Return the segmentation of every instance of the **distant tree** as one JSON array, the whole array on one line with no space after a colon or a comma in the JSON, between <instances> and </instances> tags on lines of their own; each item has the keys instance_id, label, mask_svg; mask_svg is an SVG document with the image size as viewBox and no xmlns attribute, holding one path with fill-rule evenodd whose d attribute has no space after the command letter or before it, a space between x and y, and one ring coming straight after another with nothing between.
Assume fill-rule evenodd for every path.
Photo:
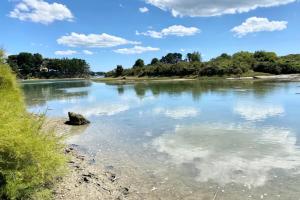
<instances>
[{"instance_id":1,"label":"distant tree","mask_svg":"<svg viewBox=\"0 0 300 200\"><path fill-rule=\"evenodd\" d=\"M231 59L231 56L225 53L222 54L218 57L216 58L227 59Z\"/></svg>"},{"instance_id":2,"label":"distant tree","mask_svg":"<svg viewBox=\"0 0 300 200\"><path fill-rule=\"evenodd\" d=\"M168 53L166 56L162 57L163 58L159 61L166 64L175 64L182 61L182 54L178 53Z\"/></svg>"},{"instance_id":3,"label":"distant tree","mask_svg":"<svg viewBox=\"0 0 300 200\"><path fill-rule=\"evenodd\" d=\"M90 72L89 67L85 60L79 59L69 59L65 58L61 59L53 59L43 58L41 54L35 53L37 54L26 53L28 52L23 52L17 55L9 55L7 62L20 78L28 78L32 77L39 78L67 78L80 77L84 77L88 76Z\"/></svg>"},{"instance_id":4,"label":"distant tree","mask_svg":"<svg viewBox=\"0 0 300 200\"><path fill-rule=\"evenodd\" d=\"M115 76L117 77L122 76L124 70L122 66L123 65L117 65L115 72Z\"/></svg>"},{"instance_id":5,"label":"distant tree","mask_svg":"<svg viewBox=\"0 0 300 200\"><path fill-rule=\"evenodd\" d=\"M151 65L155 65L159 63L159 60L157 58L153 58L151 62Z\"/></svg>"},{"instance_id":6,"label":"distant tree","mask_svg":"<svg viewBox=\"0 0 300 200\"><path fill-rule=\"evenodd\" d=\"M141 68L145 66L144 61L142 59L138 59L137 61L136 59L135 65L134 63L133 68Z\"/></svg>"},{"instance_id":7,"label":"distant tree","mask_svg":"<svg viewBox=\"0 0 300 200\"><path fill-rule=\"evenodd\" d=\"M241 51L242 52L238 52L234 54L233 53L232 60L232 69L239 72L240 73L246 72L251 69L252 69L255 62L255 60L253 54L253 53Z\"/></svg>"},{"instance_id":8,"label":"distant tree","mask_svg":"<svg viewBox=\"0 0 300 200\"><path fill-rule=\"evenodd\" d=\"M194 53L189 53L187 54L187 58L188 62L201 62L202 61L201 54L198 52L192 52Z\"/></svg>"},{"instance_id":9,"label":"distant tree","mask_svg":"<svg viewBox=\"0 0 300 200\"><path fill-rule=\"evenodd\" d=\"M292 54L284 56L283 56L279 58L278 65L280 65L281 69L282 69L281 73L289 74L294 73L300 73L300 54Z\"/></svg>"},{"instance_id":10,"label":"distant tree","mask_svg":"<svg viewBox=\"0 0 300 200\"><path fill-rule=\"evenodd\" d=\"M253 56L254 56L255 60L259 62L275 62L278 58L276 54L277 53L272 52L260 51L256 51Z\"/></svg>"},{"instance_id":11,"label":"distant tree","mask_svg":"<svg viewBox=\"0 0 300 200\"><path fill-rule=\"evenodd\" d=\"M272 52L259 51L255 52L253 56L254 56L255 62L253 69L256 71L261 72L276 74L280 74L282 71L282 69L277 62L278 60L276 53Z\"/></svg>"}]
</instances>

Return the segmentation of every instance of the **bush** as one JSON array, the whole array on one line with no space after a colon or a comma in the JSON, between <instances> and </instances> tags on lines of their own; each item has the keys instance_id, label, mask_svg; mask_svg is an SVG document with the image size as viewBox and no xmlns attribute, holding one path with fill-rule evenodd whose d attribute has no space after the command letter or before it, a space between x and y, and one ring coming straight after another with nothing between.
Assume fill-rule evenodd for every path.
<instances>
[{"instance_id":1,"label":"bush","mask_svg":"<svg viewBox=\"0 0 300 200\"><path fill-rule=\"evenodd\" d=\"M63 174L65 163L65 157L62 152L63 146L58 138L52 133L46 133L41 130L42 120L27 113L21 92L17 84L14 76L7 65L0 64L0 94L1 98L0 105L0 142L0 199L46 199L51 193L49 190L57 177Z\"/></svg>"}]
</instances>

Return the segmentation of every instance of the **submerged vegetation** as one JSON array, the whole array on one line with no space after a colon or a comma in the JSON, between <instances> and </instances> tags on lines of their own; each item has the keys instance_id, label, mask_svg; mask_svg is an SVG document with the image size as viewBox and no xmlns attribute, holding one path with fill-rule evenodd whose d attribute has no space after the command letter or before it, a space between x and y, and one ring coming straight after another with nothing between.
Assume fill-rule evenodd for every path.
<instances>
[{"instance_id":1,"label":"submerged vegetation","mask_svg":"<svg viewBox=\"0 0 300 200\"><path fill-rule=\"evenodd\" d=\"M41 128L43 120L26 112L23 96L18 86L14 76L8 66L4 64L0 64L0 93L1 97L0 106L0 131L1 129L0 139L0 199L45 199L50 198L51 194L50 188L58 176L62 175L64 171L65 157L62 152L63 145L61 143L59 138L52 133L42 131Z\"/></svg>"},{"instance_id":2,"label":"submerged vegetation","mask_svg":"<svg viewBox=\"0 0 300 200\"><path fill-rule=\"evenodd\" d=\"M26 79L31 78L83 78L88 77L90 73L89 66L85 60L73 58L73 59L64 58L62 59L55 59L45 58L40 54L37 53L35 54L23 52L16 55L11 55L7 57L7 62L15 73L16 73L18 78Z\"/></svg>"},{"instance_id":3,"label":"submerged vegetation","mask_svg":"<svg viewBox=\"0 0 300 200\"><path fill-rule=\"evenodd\" d=\"M124 70L122 66L118 65L116 69L106 73L106 77L133 76L137 76L141 77L145 76L154 77L161 76L159 77L174 76L232 76L230 75L239 76L251 72L260 72L274 74L283 74L300 73L300 54L293 54L285 56L278 56L273 52L258 51L254 53L241 51L234 54L233 55L223 54L206 62L202 62L201 54L197 52L187 54L185 59L183 59L183 55L179 53L170 53L160 59L156 58L153 59L149 65L145 65L143 60L139 59L136 61L132 68Z\"/></svg>"}]
</instances>

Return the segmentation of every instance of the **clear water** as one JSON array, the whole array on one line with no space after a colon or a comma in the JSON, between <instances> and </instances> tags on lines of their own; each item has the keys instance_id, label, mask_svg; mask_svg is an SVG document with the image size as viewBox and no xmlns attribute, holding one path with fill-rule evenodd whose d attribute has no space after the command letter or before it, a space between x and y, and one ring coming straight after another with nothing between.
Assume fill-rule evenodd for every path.
<instances>
[{"instance_id":1,"label":"clear water","mask_svg":"<svg viewBox=\"0 0 300 200\"><path fill-rule=\"evenodd\" d=\"M79 133L74 133L69 142L78 145L96 158L97 163L106 166L112 166L122 181L126 181L131 186L130 190L140 194L141 199L219 199L230 200L253 199L273 199L296 200L300 199L300 93L300 82L230 81L195 81L147 82L132 84L108 84L85 81L43 81L39 82L24 82L23 86L29 111L36 113L41 113L47 110L46 115L53 117L66 117L68 111L78 112L87 117L92 123Z\"/></svg>"}]
</instances>

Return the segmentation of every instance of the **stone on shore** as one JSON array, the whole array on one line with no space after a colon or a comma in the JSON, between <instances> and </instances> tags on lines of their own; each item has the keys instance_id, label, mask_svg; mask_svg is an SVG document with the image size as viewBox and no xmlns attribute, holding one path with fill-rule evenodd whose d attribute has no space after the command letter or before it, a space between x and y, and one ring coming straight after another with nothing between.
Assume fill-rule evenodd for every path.
<instances>
[{"instance_id":1,"label":"stone on shore","mask_svg":"<svg viewBox=\"0 0 300 200\"><path fill-rule=\"evenodd\" d=\"M91 122L89 121L80 114L77 114L72 112L68 112L69 119L70 120L66 122L66 124L71 125L76 125L76 126L89 124Z\"/></svg>"}]
</instances>

